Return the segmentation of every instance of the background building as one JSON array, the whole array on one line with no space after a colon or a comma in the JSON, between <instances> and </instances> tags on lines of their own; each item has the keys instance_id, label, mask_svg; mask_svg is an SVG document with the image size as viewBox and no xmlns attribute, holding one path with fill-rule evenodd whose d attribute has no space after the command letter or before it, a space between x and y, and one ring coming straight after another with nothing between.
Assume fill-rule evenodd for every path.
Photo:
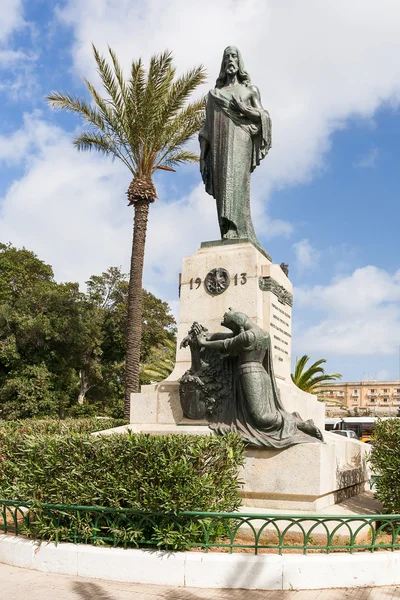
<instances>
[{"instance_id":1,"label":"background building","mask_svg":"<svg viewBox=\"0 0 400 600\"><path fill-rule=\"evenodd\" d=\"M318 398L325 401L328 416L334 416L333 412L343 416L343 410L349 411L353 414L366 414L372 416L395 416L400 408L400 381L383 381L368 380L356 382L345 382L331 383L321 386L317 391Z\"/></svg>"}]
</instances>

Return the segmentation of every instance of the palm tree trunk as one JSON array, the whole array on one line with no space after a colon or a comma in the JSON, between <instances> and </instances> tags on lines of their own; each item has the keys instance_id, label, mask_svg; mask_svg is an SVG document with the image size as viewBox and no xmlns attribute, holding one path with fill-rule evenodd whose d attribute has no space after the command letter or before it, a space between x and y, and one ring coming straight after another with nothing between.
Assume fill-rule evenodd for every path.
<instances>
[{"instance_id":1,"label":"palm tree trunk","mask_svg":"<svg viewBox=\"0 0 400 600\"><path fill-rule=\"evenodd\" d=\"M143 302L142 281L145 246L147 226L149 207L150 201L141 199L134 202L135 212L132 250L128 296L126 343L125 395L124 408L124 414L126 419L130 419L130 394L139 391L140 358L142 327L142 314Z\"/></svg>"}]
</instances>

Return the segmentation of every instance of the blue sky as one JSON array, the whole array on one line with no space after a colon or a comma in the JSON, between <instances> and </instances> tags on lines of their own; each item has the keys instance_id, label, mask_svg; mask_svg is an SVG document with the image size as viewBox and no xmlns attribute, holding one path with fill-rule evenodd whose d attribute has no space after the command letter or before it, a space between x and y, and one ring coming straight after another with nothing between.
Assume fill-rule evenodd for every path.
<instances>
[{"instance_id":1,"label":"blue sky","mask_svg":"<svg viewBox=\"0 0 400 600\"><path fill-rule=\"evenodd\" d=\"M132 224L125 198L130 176L122 166L98 156L77 153L70 143L79 123L74 117L50 111L43 98L51 89L85 95L81 76L97 82L91 50L92 41L104 52L110 43L127 69L131 59L171 48L179 71L204 62L210 77L201 94L214 85L224 47L233 43L240 48L253 81L258 86L273 123L273 148L252 179L252 203L254 220L259 239L276 262L288 262L295 289L293 354L328 358L328 370L341 372L346 380L398 378L399 372L400 314L399 202L400 78L400 6L397 0L260 0L205 0L200 4L194 0L90 0L34 1L4 0L0 34L0 240L31 249L54 267L57 279L83 281L115 264L128 271ZM191 165L175 174L163 173L156 178L159 200L151 209L145 269L145 286L178 310L177 282L182 256L195 252L201 241L218 238L214 201L204 193L197 167Z\"/></svg>"}]
</instances>

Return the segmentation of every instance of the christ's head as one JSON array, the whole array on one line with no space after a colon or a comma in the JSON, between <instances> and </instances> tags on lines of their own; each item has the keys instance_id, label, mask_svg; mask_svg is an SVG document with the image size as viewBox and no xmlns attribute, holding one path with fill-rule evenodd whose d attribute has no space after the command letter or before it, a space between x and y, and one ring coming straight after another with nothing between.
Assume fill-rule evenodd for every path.
<instances>
[{"instance_id":1,"label":"christ's head","mask_svg":"<svg viewBox=\"0 0 400 600\"><path fill-rule=\"evenodd\" d=\"M237 47L233 46L229 46L224 50L219 77L216 82L216 88L221 88L226 85L228 76L236 75L239 83L247 86L250 82L250 75L246 72L241 54Z\"/></svg>"}]
</instances>

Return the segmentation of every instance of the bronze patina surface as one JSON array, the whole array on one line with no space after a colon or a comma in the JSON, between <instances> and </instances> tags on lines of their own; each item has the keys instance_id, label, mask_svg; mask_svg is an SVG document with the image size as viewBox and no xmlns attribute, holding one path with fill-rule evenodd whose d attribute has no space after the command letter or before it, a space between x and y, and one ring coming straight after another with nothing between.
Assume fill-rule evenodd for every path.
<instances>
[{"instance_id":1,"label":"bronze patina surface","mask_svg":"<svg viewBox=\"0 0 400 600\"><path fill-rule=\"evenodd\" d=\"M274 375L270 336L243 313L231 309L224 315L222 325L231 332L210 334L205 328L196 322L192 326L182 345L191 347L192 365L180 380L180 393L185 416L190 418L188 406L192 415L196 414L196 418L207 418L210 427L220 434L235 431L250 445L281 449L300 443L323 441L321 432L311 420L304 421L298 413L289 413L283 406ZM199 410L195 410L194 405L199 402Z\"/></svg>"},{"instance_id":2,"label":"bronze patina surface","mask_svg":"<svg viewBox=\"0 0 400 600\"><path fill-rule=\"evenodd\" d=\"M252 221L250 206L250 180L251 174L268 152L271 146L271 122L268 112L262 107L260 93L257 87L251 84L250 78L244 67L243 59L237 47L230 46L224 50L220 73L214 89L208 93L205 124L199 135L201 152L200 157L200 168L206 191L216 199L218 218L222 239L246 238L259 247Z\"/></svg>"}]
</instances>

